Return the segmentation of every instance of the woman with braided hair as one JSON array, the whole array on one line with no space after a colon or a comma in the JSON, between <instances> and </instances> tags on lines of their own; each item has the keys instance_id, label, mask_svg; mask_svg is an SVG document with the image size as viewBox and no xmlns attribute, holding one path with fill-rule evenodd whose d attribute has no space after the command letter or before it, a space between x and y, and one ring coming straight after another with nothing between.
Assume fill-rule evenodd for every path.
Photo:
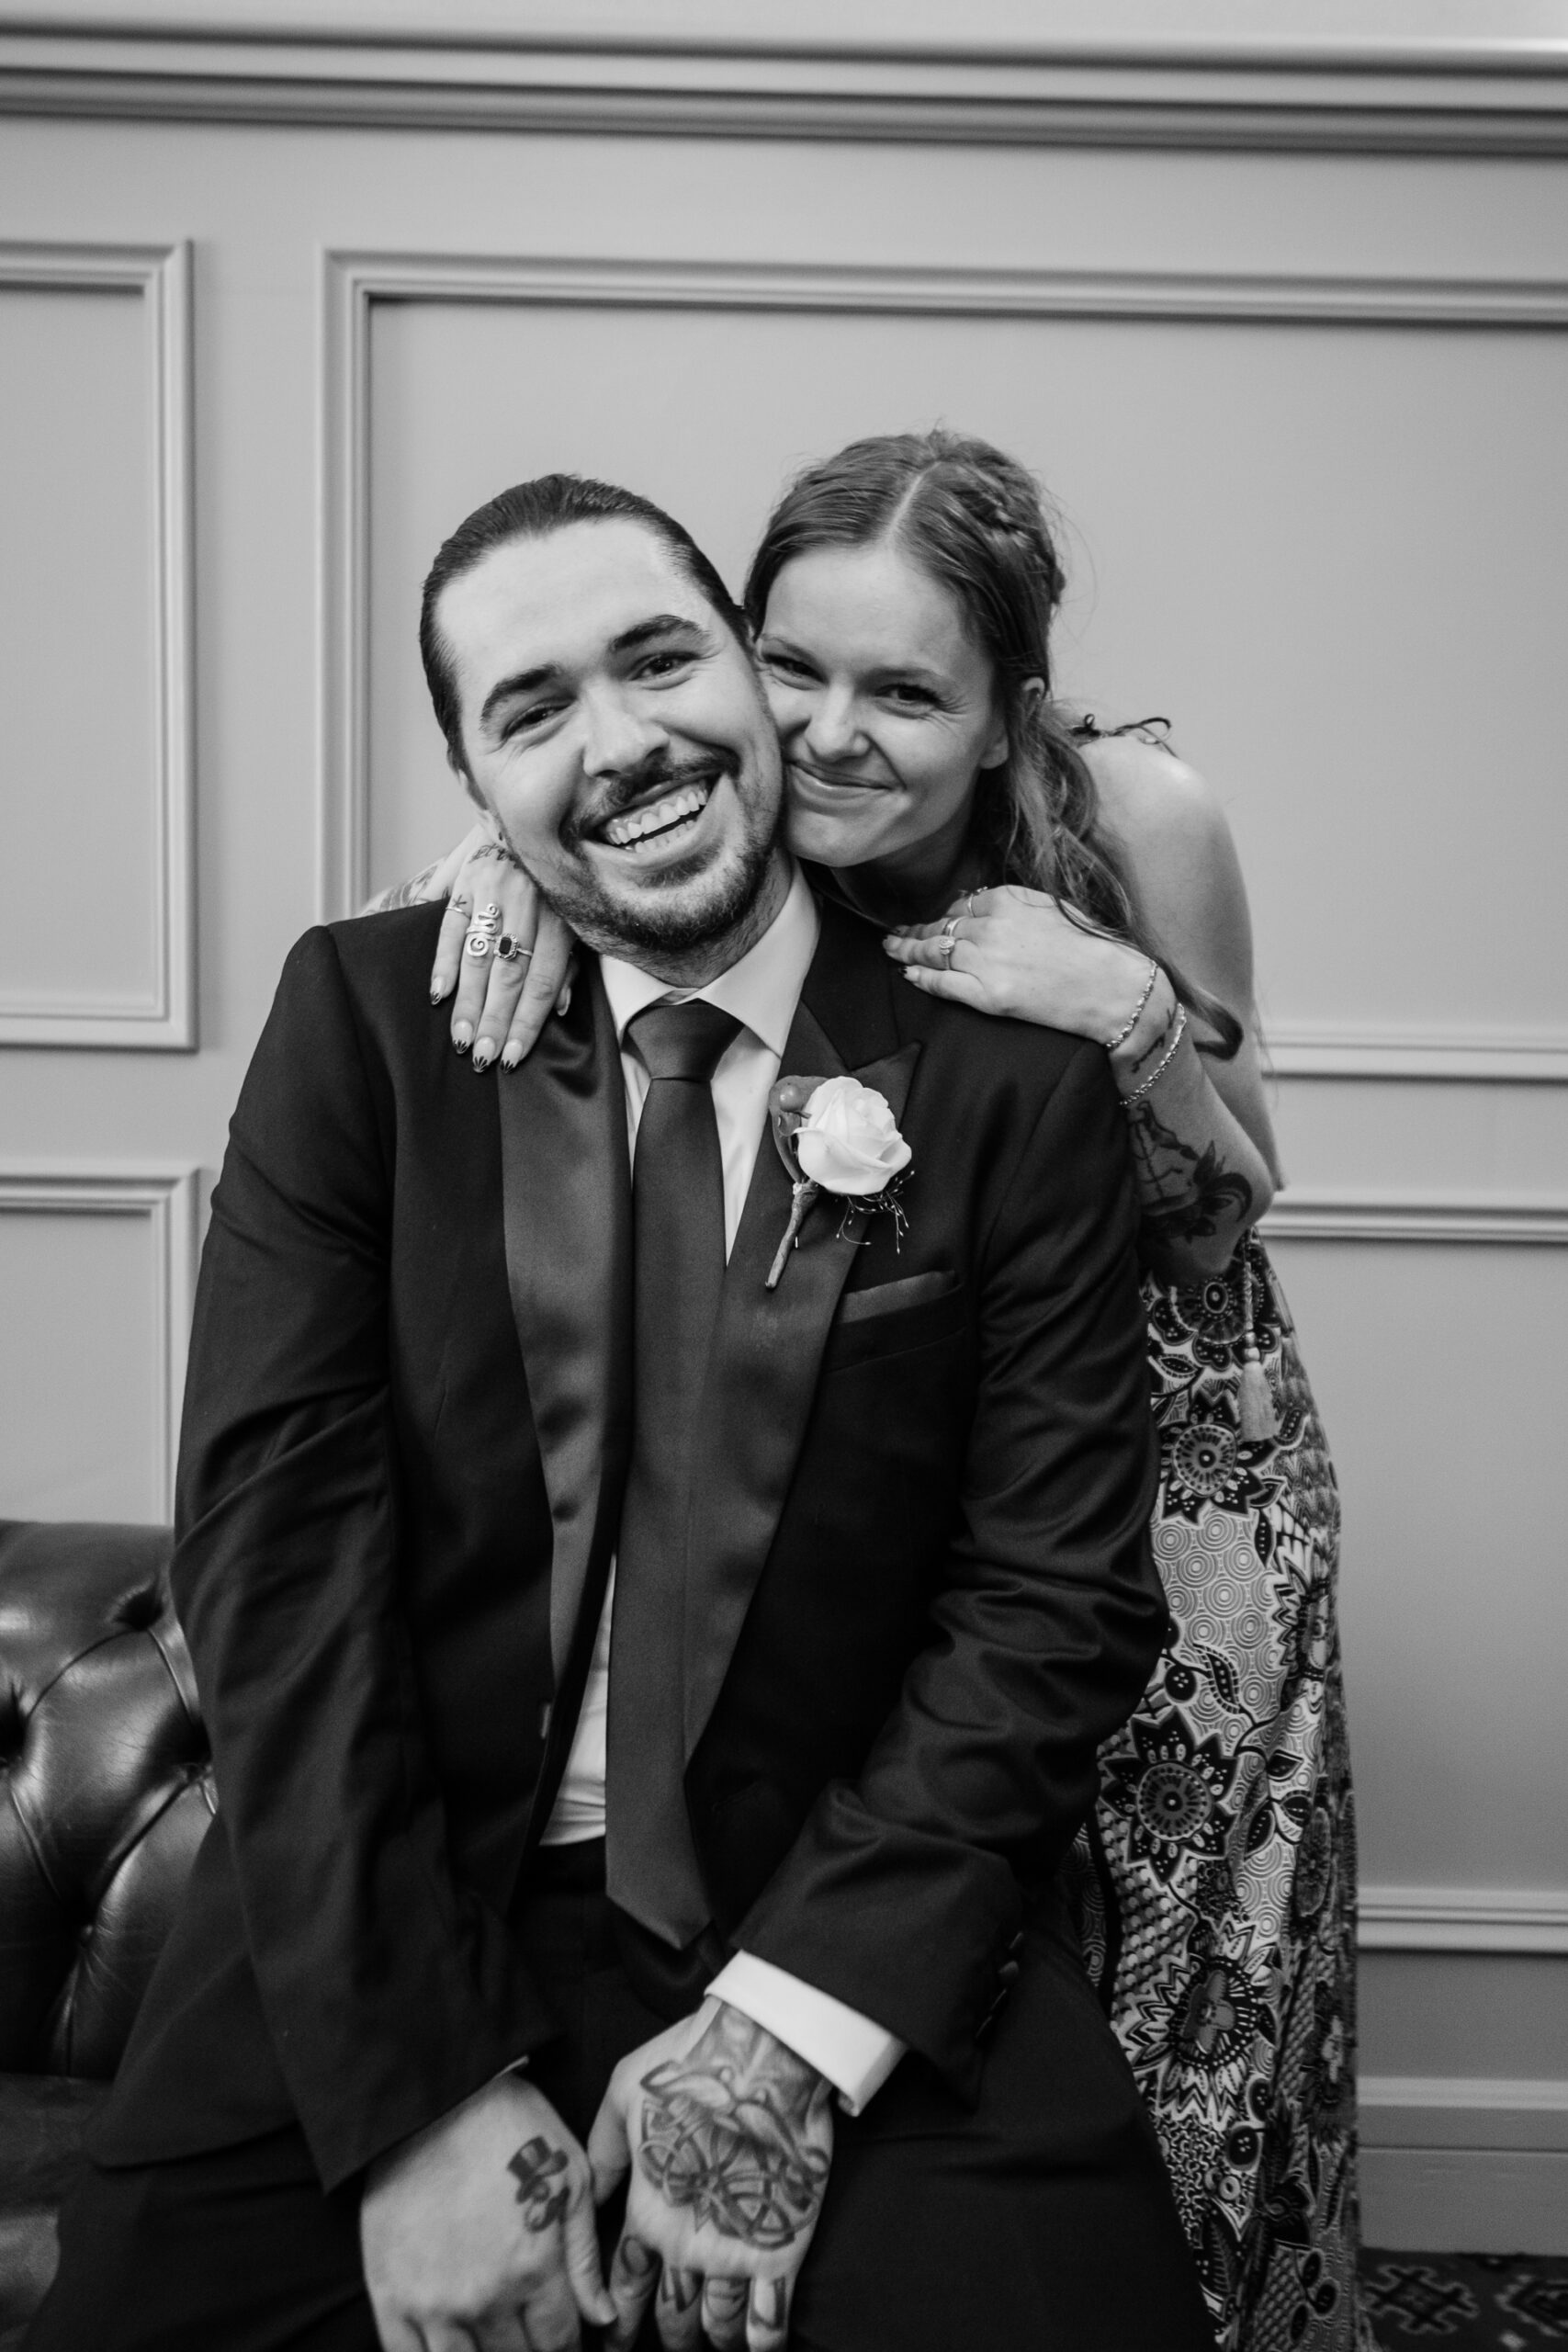
<instances>
[{"instance_id":1,"label":"woman with braided hair","mask_svg":"<svg viewBox=\"0 0 1568 2352\"><path fill-rule=\"evenodd\" d=\"M785 760L789 838L818 887L877 923L908 982L991 1013L1053 1025L1103 1045L1125 1107L1142 1214L1151 1382L1162 1463L1152 1532L1176 1631L1136 1714L1102 1754L1100 1799L1070 1861L1085 1957L1157 2128L1224 2352L1363 2352L1372 2340L1358 2309L1354 2023L1354 1832L1336 1613L1338 1510L1332 1465L1282 1295L1255 1229L1280 1177L1256 1036L1248 909L1232 838L1215 798L1149 724L1104 732L1053 700L1048 635L1065 582L1033 477L987 443L939 432L863 440L799 475L770 518L743 601ZM453 1039L479 1069L520 1061L570 978L570 937L484 831L386 901L452 893L432 987L440 1001L459 979ZM460 957L471 910L482 898L523 952L502 959Z\"/></svg>"}]
</instances>

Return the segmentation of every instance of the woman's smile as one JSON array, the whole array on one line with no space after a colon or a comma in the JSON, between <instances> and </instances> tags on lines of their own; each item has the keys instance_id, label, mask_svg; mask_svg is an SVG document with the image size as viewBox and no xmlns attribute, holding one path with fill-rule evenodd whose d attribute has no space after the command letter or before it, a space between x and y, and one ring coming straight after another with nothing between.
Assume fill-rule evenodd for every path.
<instances>
[{"instance_id":1,"label":"woman's smile","mask_svg":"<svg viewBox=\"0 0 1568 2352\"><path fill-rule=\"evenodd\" d=\"M812 765L792 754L786 761L786 782L791 801L794 806L820 807L830 810L844 796L889 792L897 787L881 776L836 772Z\"/></svg>"}]
</instances>

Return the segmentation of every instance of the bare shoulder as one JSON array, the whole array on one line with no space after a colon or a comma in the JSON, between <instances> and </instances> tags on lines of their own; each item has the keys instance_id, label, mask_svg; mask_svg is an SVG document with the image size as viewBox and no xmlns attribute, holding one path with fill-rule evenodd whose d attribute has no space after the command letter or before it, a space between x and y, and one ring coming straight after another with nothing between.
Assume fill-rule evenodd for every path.
<instances>
[{"instance_id":1,"label":"bare shoulder","mask_svg":"<svg viewBox=\"0 0 1568 2352\"><path fill-rule=\"evenodd\" d=\"M1230 1006L1245 1022L1250 1014L1253 985L1251 924L1245 883L1231 828L1219 793L1197 770L1156 744L1132 737L1104 738L1085 747L1085 754L1100 793L1103 821L1118 850L1158 951Z\"/></svg>"},{"instance_id":2,"label":"bare shoulder","mask_svg":"<svg viewBox=\"0 0 1568 2352\"><path fill-rule=\"evenodd\" d=\"M1217 850L1234 852L1231 831L1219 793L1195 768L1156 743L1133 736L1101 738L1082 746L1083 755L1099 788L1104 822L1125 855L1135 878L1142 884L1145 868L1165 868L1172 856L1208 862Z\"/></svg>"}]
</instances>

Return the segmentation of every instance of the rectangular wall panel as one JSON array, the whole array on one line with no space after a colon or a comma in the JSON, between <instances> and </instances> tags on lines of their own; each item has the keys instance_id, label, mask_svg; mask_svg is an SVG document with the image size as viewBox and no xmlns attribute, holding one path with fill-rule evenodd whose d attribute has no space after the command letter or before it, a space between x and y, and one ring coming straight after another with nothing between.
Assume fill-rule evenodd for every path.
<instances>
[{"instance_id":1,"label":"rectangular wall panel","mask_svg":"<svg viewBox=\"0 0 1568 2352\"><path fill-rule=\"evenodd\" d=\"M192 1043L185 471L188 466L184 251L0 247L0 1043L182 1047Z\"/></svg>"},{"instance_id":2,"label":"rectangular wall panel","mask_svg":"<svg viewBox=\"0 0 1568 2352\"><path fill-rule=\"evenodd\" d=\"M792 467L858 433L950 422L987 435L1027 458L1055 497L1073 584L1060 632L1061 685L1107 718L1168 713L1178 742L1232 800L1262 942L1259 992L1281 1067L1534 1076L1568 1073L1568 985L1553 948L1556 876L1568 868L1568 800L1533 788L1551 728L1555 650L1568 637L1568 471L1551 423L1568 407L1568 296L1548 288L1509 309L1506 290L1201 280L1056 286L863 274L731 272L707 302L653 271L642 302L636 270L558 274L570 299L550 300L551 265L493 266L451 265L451 300L434 262L405 266L423 299L364 298L357 402L333 395L360 441L338 456L363 481L366 568L347 662L367 718L359 778L367 871L378 887L422 863L452 837L466 813L445 771L414 650L418 585L441 536L505 482L554 467L601 472L644 489L683 516L736 582L761 520Z\"/></svg>"},{"instance_id":3,"label":"rectangular wall panel","mask_svg":"<svg viewBox=\"0 0 1568 2352\"><path fill-rule=\"evenodd\" d=\"M196 1180L194 1171L0 1174L0 1517L163 1521L172 1516L174 1465L195 1263Z\"/></svg>"}]
</instances>

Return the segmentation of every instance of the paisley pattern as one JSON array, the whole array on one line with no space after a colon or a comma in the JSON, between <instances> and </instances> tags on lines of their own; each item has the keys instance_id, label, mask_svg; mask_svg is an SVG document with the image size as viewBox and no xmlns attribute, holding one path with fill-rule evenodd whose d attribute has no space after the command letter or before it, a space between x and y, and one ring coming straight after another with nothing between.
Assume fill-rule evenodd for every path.
<instances>
[{"instance_id":1,"label":"paisley pattern","mask_svg":"<svg viewBox=\"0 0 1568 2352\"><path fill-rule=\"evenodd\" d=\"M1152 1536L1177 1630L1136 1714L1102 1754L1100 1802L1068 1869L1089 1966L1156 2122L1215 2322L1220 2352L1371 2352L1375 2343L1359 2304L1355 2082L1355 1835L1336 1612L1339 1510L1332 1463L1281 1295L1260 1243L1250 1238L1224 1275L1194 1289L1146 1281L1151 1369L1163 1464ZM1237 1422L1248 1296L1279 1426L1274 1440L1245 1441Z\"/></svg>"}]
</instances>

